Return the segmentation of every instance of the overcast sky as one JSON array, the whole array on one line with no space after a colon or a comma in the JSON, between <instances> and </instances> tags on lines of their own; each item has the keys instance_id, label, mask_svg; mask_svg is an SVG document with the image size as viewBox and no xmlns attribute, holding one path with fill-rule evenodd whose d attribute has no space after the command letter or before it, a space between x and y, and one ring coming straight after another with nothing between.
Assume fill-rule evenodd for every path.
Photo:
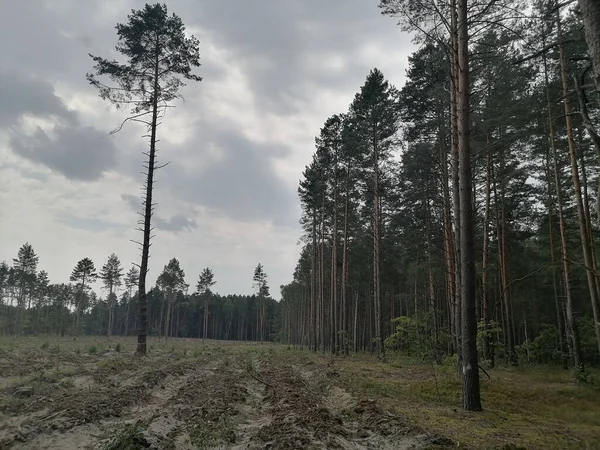
<instances>
[{"instance_id":1,"label":"overcast sky","mask_svg":"<svg viewBox=\"0 0 600 450\"><path fill-rule=\"evenodd\" d=\"M159 159L170 164L158 173L155 195L158 204L153 223L156 235L151 251L149 279L151 285L170 258L178 257L190 286L195 286L202 267L212 267L217 283L214 289L223 294L252 292L252 271L259 261L265 266L274 298L280 298L279 286L290 281L299 254L300 207L296 192L301 173L314 152L314 138L329 115L345 111L371 68L378 67L392 83L401 88L412 43L391 18L381 16L375 0L171 0L166 6L183 19L188 31L200 39L201 66L196 73L205 79L184 89L185 100L169 111L159 131ZM127 268L139 259L139 249L129 240L141 238L135 229L140 200L142 151L147 148L143 129L131 124L112 137L109 133L124 117L102 101L84 77L94 66L87 53L115 58L116 23L124 22L131 9L141 9L145 2L129 0L0 0L0 260L12 261L22 243L30 242L40 257L39 268L47 270L52 282L66 282L77 260L90 256L99 269L113 251Z\"/></svg>"}]
</instances>

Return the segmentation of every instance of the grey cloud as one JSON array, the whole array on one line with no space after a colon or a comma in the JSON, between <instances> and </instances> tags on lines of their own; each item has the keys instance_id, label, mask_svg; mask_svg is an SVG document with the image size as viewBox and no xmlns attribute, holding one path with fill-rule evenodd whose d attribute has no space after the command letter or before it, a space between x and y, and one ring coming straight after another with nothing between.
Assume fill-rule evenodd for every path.
<instances>
[{"instance_id":1,"label":"grey cloud","mask_svg":"<svg viewBox=\"0 0 600 450\"><path fill-rule=\"evenodd\" d=\"M65 106L60 98L55 95L53 86L48 82L35 79L25 74L10 70L0 70L0 126L5 126L13 124L24 114L28 113L33 115L50 117L55 116L63 119L70 124L76 122L76 115Z\"/></svg>"},{"instance_id":2,"label":"grey cloud","mask_svg":"<svg viewBox=\"0 0 600 450\"><path fill-rule=\"evenodd\" d=\"M243 221L270 220L279 225L288 225L296 222L295 212L293 206L297 202L294 190L278 178L271 166L270 159L273 155L284 154L288 151L280 147L254 143L248 140L235 130L213 128L198 131L202 139L193 139L192 142L202 142L206 145L213 144L223 153L222 159L200 172L187 170L183 162L175 161L164 169L167 179L163 184L176 196L193 203L200 204L231 218ZM195 158L202 158L201 149L192 148L185 152L189 155L201 153Z\"/></svg>"},{"instance_id":3,"label":"grey cloud","mask_svg":"<svg viewBox=\"0 0 600 450\"><path fill-rule=\"evenodd\" d=\"M120 224L113 223L101 219L91 218L87 218L77 217L68 215L66 216L60 216L59 221L71 228L81 229L91 231L101 231L109 229L122 229L124 230L128 228Z\"/></svg>"},{"instance_id":4,"label":"grey cloud","mask_svg":"<svg viewBox=\"0 0 600 450\"><path fill-rule=\"evenodd\" d=\"M130 208L138 212L141 206L141 201L140 197L134 195L128 194L121 194L121 198L125 201Z\"/></svg>"},{"instance_id":5,"label":"grey cloud","mask_svg":"<svg viewBox=\"0 0 600 450\"><path fill-rule=\"evenodd\" d=\"M49 136L45 131L38 127L32 136L13 133L8 143L15 153L34 162L42 164L62 174L68 178L83 181L90 181L98 179L102 174L116 166L116 149L110 137L90 127L72 127L68 128L56 125L53 131L54 137Z\"/></svg>"},{"instance_id":6,"label":"grey cloud","mask_svg":"<svg viewBox=\"0 0 600 450\"><path fill-rule=\"evenodd\" d=\"M152 220L152 225L161 230L175 232L190 231L197 228L198 226L194 218L190 218L183 214L177 214L168 219L162 219L159 215L155 214ZM121 194L121 197L126 204L133 210L139 212L142 204L141 198L130 194Z\"/></svg>"},{"instance_id":7,"label":"grey cloud","mask_svg":"<svg viewBox=\"0 0 600 450\"><path fill-rule=\"evenodd\" d=\"M193 218L189 218L182 214L177 214L167 220L162 219L158 216L154 216L153 222L156 228L161 229L167 231L177 232L184 231L190 231L194 229L198 226L196 222Z\"/></svg>"},{"instance_id":8,"label":"grey cloud","mask_svg":"<svg viewBox=\"0 0 600 450\"><path fill-rule=\"evenodd\" d=\"M321 0L305 0L292 2L275 1L261 2L259 8L255 2L243 1L216 2L212 1L177 4L177 9L183 9L186 15L198 22L213 40L234 54L237 62L241 63L251 80L251 85L261 107L282 114L293 114L300 105L294 105L289 99L303 100L308 87L312 84L343 90L349 86L358 88L371 68L369 64L361 62L357 52L360 45L370 42L389 45L395 48L402 45L391 31L395 26L394 21L381 16L376 3L362 0L346 0L342 2L325 2ZM346 67L339 72L333 71L323 64L330 55L342 58ZM305 59L312 56L313 65L309 66ZM410 42L406 41L406 48L410 47Z\"/></svg>"}]
</instances>

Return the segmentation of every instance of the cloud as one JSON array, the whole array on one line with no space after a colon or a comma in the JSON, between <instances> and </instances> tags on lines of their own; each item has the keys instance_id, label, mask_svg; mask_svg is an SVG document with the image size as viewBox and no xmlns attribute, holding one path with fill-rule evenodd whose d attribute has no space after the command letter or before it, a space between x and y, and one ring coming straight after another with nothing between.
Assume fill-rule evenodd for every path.
<instances>
[{"instance_id":1,"label":"cloud","mask_svg":"<svg viewBox=\"0 0 600 450\"><path fill-rule=\"evenodd\" d=\"M162 219L158 216L153 217L153 223L157 229L174 232L190 231L198 227L196 221L192 218L187 217L182 214L178 214L167 220Z\"/></svg>"},{"instance_id":2,"label":"cloud","mask_svg":"<svg viewBox=\"0 0 600 450\"><path fill-rule=\"evenodd\" d=\"M293 215L293 205L295 201L295 191L281 179L273 169L270 158L273 154L285 153L286 150L278 146L261 145L247 139L237 131L225 129L207 130L202 139L205 153L216 153L211 164L203 167L187 167L185 158L176 160L164 169L167 179L162 184L174 196L194 204L206 207L220 214L236 220L245 221L256 221L271 220L279 224L289 224L297 220ZM195 153L201 161L204 154L199 148ZM191 149L185 154L192 155L195 151ZM212 158L207 154L206 159Z\"/></svg>"},{"instance_id":3,"label":"cloud","mask_svg":"<svg viewBox=\"0 0 600 450\"><path fill-rule=\"evenodd\" d=\"M16 124L25 113L36 116L61 118L71 124L76 122L76 114L66 108L61 99L55 95L53 85L45 81L35 79L26 74L11 70L0 70L0 126L7 126Z\"/></svg>"},{"instance_id":4,"label":"cloud","mask_svg":"<svg viewBox=\"0 0 600 450\"><path fill-rule=\"evenodd\" d=\"M78 127L72 128L56 125L49 134L38 126L33 134L13 133L9 140L9 145L16 154L30 160L44 165L60 173L71 180L88 181L97 180L105 172L116 166L116 149L110 137L91 127Z\"/></svg>"},{"instance_id":5,"label":"cloud","mask_svg":"<svg viewBox=\"0 0 600 450\"><path fill-rule=\"evenodd\" d=\"M261 1L178 0L169 5L170 11L181 16L188 30L200 38L201 67L196 71L205 80L187 85L182 93L185 99L170 110L159 130L159 163L173 162L156 173L154 225L158 228L150 263L150 283L171 257L178 257L189 276L207 266L214 267L221 293L250 292L253 269L259 261L265 265L276 297L279 285L289 281L296 262L299 236L297 182L314 149L314 137L328 116L344 111L374 65L380 68L393 84L401 88L408 53L413 49L409 36L403 35L392 20L381 16L376 3L360 0L327 3L321 0ZM140 167L148 144L144 128L130 123L113 137L106 134L122 122L124 113L112 109L85 80L85 73L93 69L88 53L117 58L115 24L126 21L127 14L144 6L144 0L87 1L73 0L30 0L3 4L0 19L0 155L0 179L12 188L0 190L2 233L0 254L9 259L23 241L34 241L41 258L40 265L51 269L52 281L65 281L77 260L86 255L100 261L116 250L123 261L139 261L138 248L128 240L139 240L139 232L135 231L141 205L139 190L145 180Z\"/></svg>"}]
</instances>

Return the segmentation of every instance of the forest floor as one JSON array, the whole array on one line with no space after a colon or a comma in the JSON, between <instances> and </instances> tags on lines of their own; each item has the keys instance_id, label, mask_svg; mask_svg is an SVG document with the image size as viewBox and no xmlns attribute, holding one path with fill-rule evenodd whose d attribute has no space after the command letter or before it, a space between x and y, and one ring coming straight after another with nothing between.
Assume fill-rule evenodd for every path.
<instances>
[{"instance_id":1,"label":"forest floor","mask_svg":"<svg viewBox=\"0 0 600 450\"><path fill-rule=\"evenodd\" d=\"M0 449L96 449L100 450L171 449L437 449L460 448L483 449L587 449L600 448L600 389L573 384L567 371L532 369L496 369L490 372L491 380L483 381L484 413L466 413L459 410L460 386L453 367L417 363L401 357L390 357L388 364L377 363L371 355L337 358L291 349L284 345L206 341L188 339L150 340L148 356L142 359L132 357L135 338L0 338Z\"/></svg>"}]
</instances>

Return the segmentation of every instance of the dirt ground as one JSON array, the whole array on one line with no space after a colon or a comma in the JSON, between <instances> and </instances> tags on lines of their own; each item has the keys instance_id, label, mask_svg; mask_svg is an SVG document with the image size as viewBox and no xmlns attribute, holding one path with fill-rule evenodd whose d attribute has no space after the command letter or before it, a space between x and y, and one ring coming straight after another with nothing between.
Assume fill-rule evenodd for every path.
<instances>
[{"instance_id":1,"label":"dirt ground","mask_svg":"<svg viewBox=\"0 0 600 450\"><path fill-rule=\"evenodd\" d=\"M151 341L148 356L142 359L132 357L135 339L112 339L74 338L56 339L25 338L3 344L0 348L0 449L50 449L54 450L91 449L120 450L149 449L375 449L432 449L455 448L456 444L449 439L408 425L404 419L384 408L375 399L350 390L340 377L342 360L313 356L276 345L203 342L192 340Z\"/></svg>"}]
</instances>

